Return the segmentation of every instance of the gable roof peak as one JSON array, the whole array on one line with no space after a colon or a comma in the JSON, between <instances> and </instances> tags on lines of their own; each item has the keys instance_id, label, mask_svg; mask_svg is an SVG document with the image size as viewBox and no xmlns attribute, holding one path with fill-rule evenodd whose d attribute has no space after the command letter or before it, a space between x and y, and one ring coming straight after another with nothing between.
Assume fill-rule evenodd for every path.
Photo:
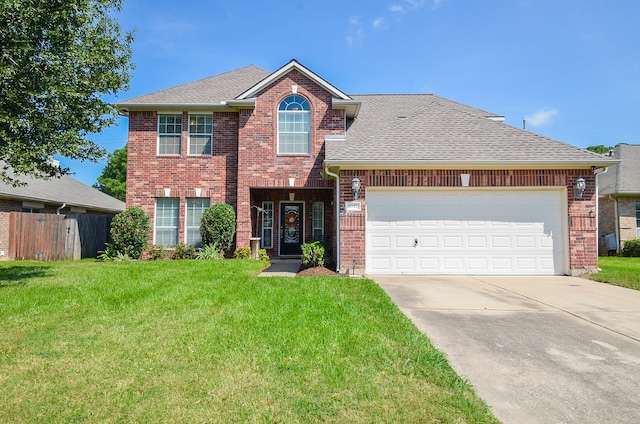
<instances>
[{"instance_id":1,"label":"gable roof peak","mask_svg":"<svg viewBox=\"0 0 640 424\"><path fill-rule=\"evenodd\" d=\"M301 64L297 59L293 58L286 64L262 80L239 95L235 100L242 100L254 97L257 93L270 84L295 69L313 81L335 97L344 100L350 100L352 98L312 71Z\"/></svg>"}]
</instances>

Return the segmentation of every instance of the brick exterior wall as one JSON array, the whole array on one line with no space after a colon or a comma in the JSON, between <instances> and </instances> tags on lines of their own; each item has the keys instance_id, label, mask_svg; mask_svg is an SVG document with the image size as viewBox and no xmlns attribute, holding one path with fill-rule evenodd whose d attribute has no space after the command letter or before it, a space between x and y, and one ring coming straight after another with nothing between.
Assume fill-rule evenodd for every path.
<instances>
[{"instance_id":1,"label":"brick exterior wall","mask_svg":"<svg viewBox=\"0 0 640 424\"><path fill-rule=\"evenodd\" d=\"M304 199L306 213L311 214L311 203L317 199L325 199L325 222L333 216L331 202L334 194L327 195L327 189L334 187L334 182L322 177L324 154L324 136L330 134L343 134L345 130L344 111L331 110L332 95L295 70L265 88L258 96L255 109L244 109L239 112L213 113L213 156L188 156L188 111L182 111L182 143L180 156L157 156L157 143L158 113L154 111L130 112L129 117L127 206L139 206L154 218L156 198L167 197L180 199L179 242L185 241L185 204L187 198L195 197L195 188L201 188L201 197L209 198L212 204L218 202L230 204L235 208L237 217L236 246L248 246L253 227L251 206L260 204L261 200L274 200L277 207L279 201L287 199L289 192L297 192L297 199ZM298 155L277 155L277 109L281 100L292 93L292 85L297 85L297 94L306 98L311 106L311 153ZM274 188L273 195L260 195L252 199L252 189ZM154 244L153 229L149 235L149 245ZM277 255L277 245L268 253ZM305 225L311 226L311 219L305 219ZM319 194L306 193L317 189ZM170 189L169 195L165 196L165 189ZM296 179L292 187L290 177ZM304 232L310 235L310 227ZM334 227L325 225L325 229Z\"/></svg>"},{"instance_id":2,"label":"brick exterior wall","mask_svg":"<svg viewBox=\"0 0 640 424\"><path fill-rule=\"evenodd\" d=\"M604 256L609 254L605 241L605 235L610 234L616 234L615 213L615 202L607 197L604 198L600 198L598 206L599 210L598 212L599 216L598 230L599 234L599 255Z\"/></svg>"},{"instance_id":3,"label":"brick exterior wall","mask_svg":"<svg viewBox=\"0 0 640 424\"><path fill-rule=\"evenodd\" d=\"M348 212L340 217L340 272L362 274L365 270L366 187L461 187L460 174L471 174L469 187L567 187L569 260L570 274L576 274L597 270L597 252L595 178L589 169L584 170L359 170L341 171L340 188L341 208L345 207L343 202L352 200L351 180L356 176L361 180L360 201L363 209L358 212ZM574 199L573 183L581 176L587 181L587 188L582 199Z\"/></svg>"},{"instance_id":4,"label":"brick exterior wall","mask_svg":"<svg viewBox=\"0 0 640 424\"><path fill-rule=\"evenodd\" d=\"M334 187L335 183L322 177L322 170L324 158L324 137L330 134L345 134L345 120L344 111L331 109L332 95L317 85L296 69L285 76L275 81L258 94L255 109L240 111L239 135L238 168L237 245L247 245L251 232L251 188L282 187L313 189ZM307 99L311 107L311 154L290 155L277 154L277 111L280 101L292 94L293 85L297 86L297 94ZM290 186L290 178L294 179L293 186ZM332 208L325 206L325 211Z\"/></svg>"},{"instance_id":5,"label":"brick exterior wall","mask_svg":"<svg viewBox=\"0 0 640 424\"><path fill-rule=\"evenodd\" d=\"M9 249L9 240L10 218L11 212L16 211L22 211L22 201L8 200L0 200L0 251L4 251L4 255L0 255L0 260L4 260L8 259Z\"/></svg>"},{"instance_id":6,"label":"brick exterior wall","mask_svg":"<svg viewBox=\"0 0 640 424\"><path fill-rule=\"evenodd\" d=\"M187 198L197 198L195 188L201 189L200 198L209 198L212 204L218 202L230 204L235 207L237 192L236 188L238 129L238 113L212 113L213 117L213 140L212 155L200 156L188 156L188 111L182 111L182 133L181 154L177 156L157 156L157 142L158 115L155 111L143 112L131 111L129 117L128 161L127 174L127 194L126 201L127 207L139 206L153 218L155 213L155 199L165 197L178 198L180 206L179 242L185 242L185 206ZM153 229L149 235L149 245L154 244ZM165 195L165 189L169 189L169 196ZM202 115L207 112L197 112Z\"/></svg>"},{"instance_id":7,"label":"brick exterior wall","mask_svg":"<svg viewBox=\"0 0 640 424\"><path fill-rule=\"evenodd\" d=\"M325 232L332 240L330 246L335 252L335 205L334 180L323 178L324 140L327 135L345 134L345 111L331 109L332 95L298 71L293 70L266 87L257 95L255 108L223 113L213 113L213 154L209 156L188 156L188 111L182 111L182 139L181 154L177 156L157 156L158 113L154 111L130 112L129 125L127 206L140 206L153 218L156 198L165 197L178 198L180 203L179 242L185 241L185 204L187 198L196 197L195 188L201 189L201 197L209 198L211 203L220 202L231 204L236 209L237 219L236 246L248 246L250 237L257 231L255 206L266 200L274 201L274 247L268 252L272 256L278 255L278 203L288 200L290 193L304 203L306 236L311 234L311 205L313 201L325 202ZM340 175L341 206L352 197L350 184L354 175L362 181L362 211L347 213L340 217L340 271L362 273L365 269L366 187L459 187L461 173L471 173L470 187L566 187L568 212L567 220L570 272L575 273L597 269L598 236L596 232L594 177L590 170L376 170L342 171ZM287 155L277 153L277 111L280 101L294 92L292 86L296 86L296 93L309 101L311 108L311 154ZM582 199L574 200L573 183L580 175L587 180L587 189ZM154 243L152 231L149 235L149 244Z\"/></svg>"}]
</instances>

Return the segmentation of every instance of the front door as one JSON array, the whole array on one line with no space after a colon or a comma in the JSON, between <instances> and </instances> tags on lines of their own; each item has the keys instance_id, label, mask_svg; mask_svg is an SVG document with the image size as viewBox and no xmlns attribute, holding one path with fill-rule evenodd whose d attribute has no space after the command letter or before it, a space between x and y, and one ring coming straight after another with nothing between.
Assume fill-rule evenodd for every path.
<instances>
[{"instance_id":1,"label":"front door","mask_svg":"<svg viewBox=\"0 0 640 424\"><path fill-rule=\"evenodd\" d=\"M281 203L280 208L280 255L300 255L303 235L302 230L304 227L303 222L302 203Z\"/></svg>"}]
</instances>

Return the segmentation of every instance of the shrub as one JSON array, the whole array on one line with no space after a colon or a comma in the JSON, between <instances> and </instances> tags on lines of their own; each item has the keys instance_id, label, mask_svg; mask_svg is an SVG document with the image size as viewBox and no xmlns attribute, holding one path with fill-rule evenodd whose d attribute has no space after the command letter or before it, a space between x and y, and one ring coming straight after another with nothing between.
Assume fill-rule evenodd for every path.
<instances>
[{"instance_id":1,"label":"shrub","mask_svg":"<svg viewBox=\"0 0 640 424\"><path fill-rule=\"evenodd\" d=\"M302 251L302 264L306 266L324 266L325 260L325 251L324 244L320 241L311 241L301 245Z\"/></svg>"},{"instance_id":2,"label":"shrub","mask_svg":"<svg viewBox=\"0 0 640 424\"><path fill-rule=\"evenodd\" d=\"M270 259L267 253L266 249L259 249L258 252L258 259L262 261L269 261Z\"/></svg>"},{"instance_id":3,"label":"shrub","mask_svg":"<svg viewBox=\"0 0 640 424\"><path fill-rule=\"evenodd\" d=\"M224 258L224 256L216 244L210 244L204 246L200 249L196 255L196 259L203 260L219 260Z\"/></svg>"},{"instance_id":4,"label":"shrub","mask_svg":"<svg viewBox=\"0 0 640 424\"><path fill-rule=\"evenodd\" d=\"M114 252L117 254L126 255L131 258L138 259L147 246L147 241L151 227L150 225L151 219L140 207L131 207L125 211L115 215L111 222L110 231Z\"/></svg>"},{"instance_id":5,"label":"shrub","mask_svg":"<svg viewBox=\"0 0 640 424\"><path fill-rule=\"evenodd\" d=\"M215 203L205 210L203 214L200 228L203 245L215 244L222 250L228 251L231 247L235 233L236 225L235 213L233 207L227 204L219 203Z\"/></svg>"},{"instance_id":6,"label":"shrub","mask_svg":"<svg viewBox=\"0 0 640 424\"><path fill-rule=\"evenodd\" d=\"M115 248L113 243L106 243L106 247L104 251L98 252L97 260L102 261L117 261L119 262L132 260L127 253L118 252Z\"/></svg>"},{"instance_id":7,"label":"shrub","mask_svg":"<svg viewBox=\"0 0 640 424\"><path fill-rule=\"evenodd\" d=\"M234 257L237 259L247 259L251 258L251 251L250 247L239 247L235 250Z\"/></svg>"},{"instance_id":8,"label":"shrub","mask_svg":"<svg viewBox=\"0 0 640 424\"><path fill-rule=\"evenodd\" d=\"M622 256L629 257L640 257L640 238L629 240L625 241L621 254Z\"/></svg>"},{"instance_id":9,"label":"shrub","mask_svg":"<svg viewBox=\"0 0 640 424\"><path fill-rule=\"evenodd\" d=\"M182 243L169 246L169 248L173 250L170 253L171 259L177 260L184 259L192 259L196 257L196 252L194 246L190 244Z\"/></svg>"},{"instance_id":10,"label":"shrub","mask_svg":"<svg viewBox=\"0 0 640 424\"><path fill-rule=\"evenodd\" d=\"M164 249L163 245L161 245L155 244L157 245L153 245L149 251L150 259L152 260L156 260L163 259L166 257L166 253L167 253Z\"/></svg>"}]
</instances>

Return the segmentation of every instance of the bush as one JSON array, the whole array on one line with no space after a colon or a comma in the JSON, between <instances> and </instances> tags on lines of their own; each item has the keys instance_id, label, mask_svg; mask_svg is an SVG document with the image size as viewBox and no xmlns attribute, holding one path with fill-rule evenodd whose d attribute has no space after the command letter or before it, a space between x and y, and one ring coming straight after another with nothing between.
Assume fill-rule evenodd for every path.
<instances>
[{"instance_id":1,"label":"bush","mask_svg":"<svg viewBox=\"0 0 640 424\"><path fill-rule=\"evenodd\" d=\"M239 247L235 250L234 257L237 259L247 259L251 258L251 251L250 247Z\"/></svg>"},{"instance_id":2,"label":"bush","mask_svg":"<svg viewBox=\"0 0 640 424\"><path fill-rule=\"evenodd\" d=\"M259 249L258 252L258 259L262 261L267 261L267 263L270 259L267 253L266 249Z\"/></svg>"},{"instance_id":3,"label":"bush","mask_svg":"<svg viewBox=\"0 0 640 424\"><path fill-rule=\"evenodd\" d=\"M624 241L624 245L622 250L621 255L627 257L640 257L640 238Z\"/></svg>"},{"instance_id":4,"label":"bush","mask_svg":"<svg viewBox=\"0 0 640 424\"><path fill-rule=\"evenodd\" d=\"M203 212L200 230L202 238L203 245L215 244L222 250L226 251L230 250L235 233L236 225L235 213L233 207L227 204L219 203L215 203Z\"/></svg>"},{"instance_id":5,"label":"bush","mask_svg":"<svg viewBox=\"0 0 640 424\"><path fill-rule=\"evenodd\" d=\"M216 244L209 244L200 249L196 255L196 259L203 260L219 260L224 258L224 256Z\"/></svg>"},{"instance_id":6,"label":"bush","mask_svg":"<svg viewBox=\"0 0 640 424\"><path fill-rule=\"evenodd\" d=\"M301 245L302 251L302 264L305 266L324 266L325 260L325 249L324 244L320 241L311 241Z\"/></svg>"},{"instance_id":7,"label":"bush","mask_svg":"<svg viewBox=\"0 0 640 424\"><path fill-rule=\"evenodd\" d=\"M133 259L138 259L147 246L147 242L150 230L151 219L140 207L131 207L125 211L115 215L111 222L110 233L115 254L126 255Z\"/></svg>"},{"instance_id":8,"label":"bush","mask_svg":"<svg viewBox=\"0 0 640 424\"><path fill-rule=\"evenodd\" d=\"M163 245L161 245L155 244L157 245L153 245L149 251L150 259L152 260L156 260L163 259L166 257L166 253L167 253L164 249Z\"/></svg>"},{"instance_id":9,"label":"bush","mask_svg":"<svg viewBox=\"0 0 640 424\"><path fill-rule=\"evenodd\" d=\"M184 259L192 259L196 257L195 247L190 244L181 243L177 244L174 244L168 247L171 249L170 254L171 259L177 260Z\"/></svg>"},{"instance_id":10,"label":"bush","mask_svg":"<svg viewBox=\"0 0 640 424\"><path fill-rule=\"evenodd\" d=\"M127 261L131 260L127 253L123 253L116 251L115 247L113 243L106 243L106 247L104 251L99 251L98 253L97 260L102 261Z\"/></svg>"}]
</instances>

